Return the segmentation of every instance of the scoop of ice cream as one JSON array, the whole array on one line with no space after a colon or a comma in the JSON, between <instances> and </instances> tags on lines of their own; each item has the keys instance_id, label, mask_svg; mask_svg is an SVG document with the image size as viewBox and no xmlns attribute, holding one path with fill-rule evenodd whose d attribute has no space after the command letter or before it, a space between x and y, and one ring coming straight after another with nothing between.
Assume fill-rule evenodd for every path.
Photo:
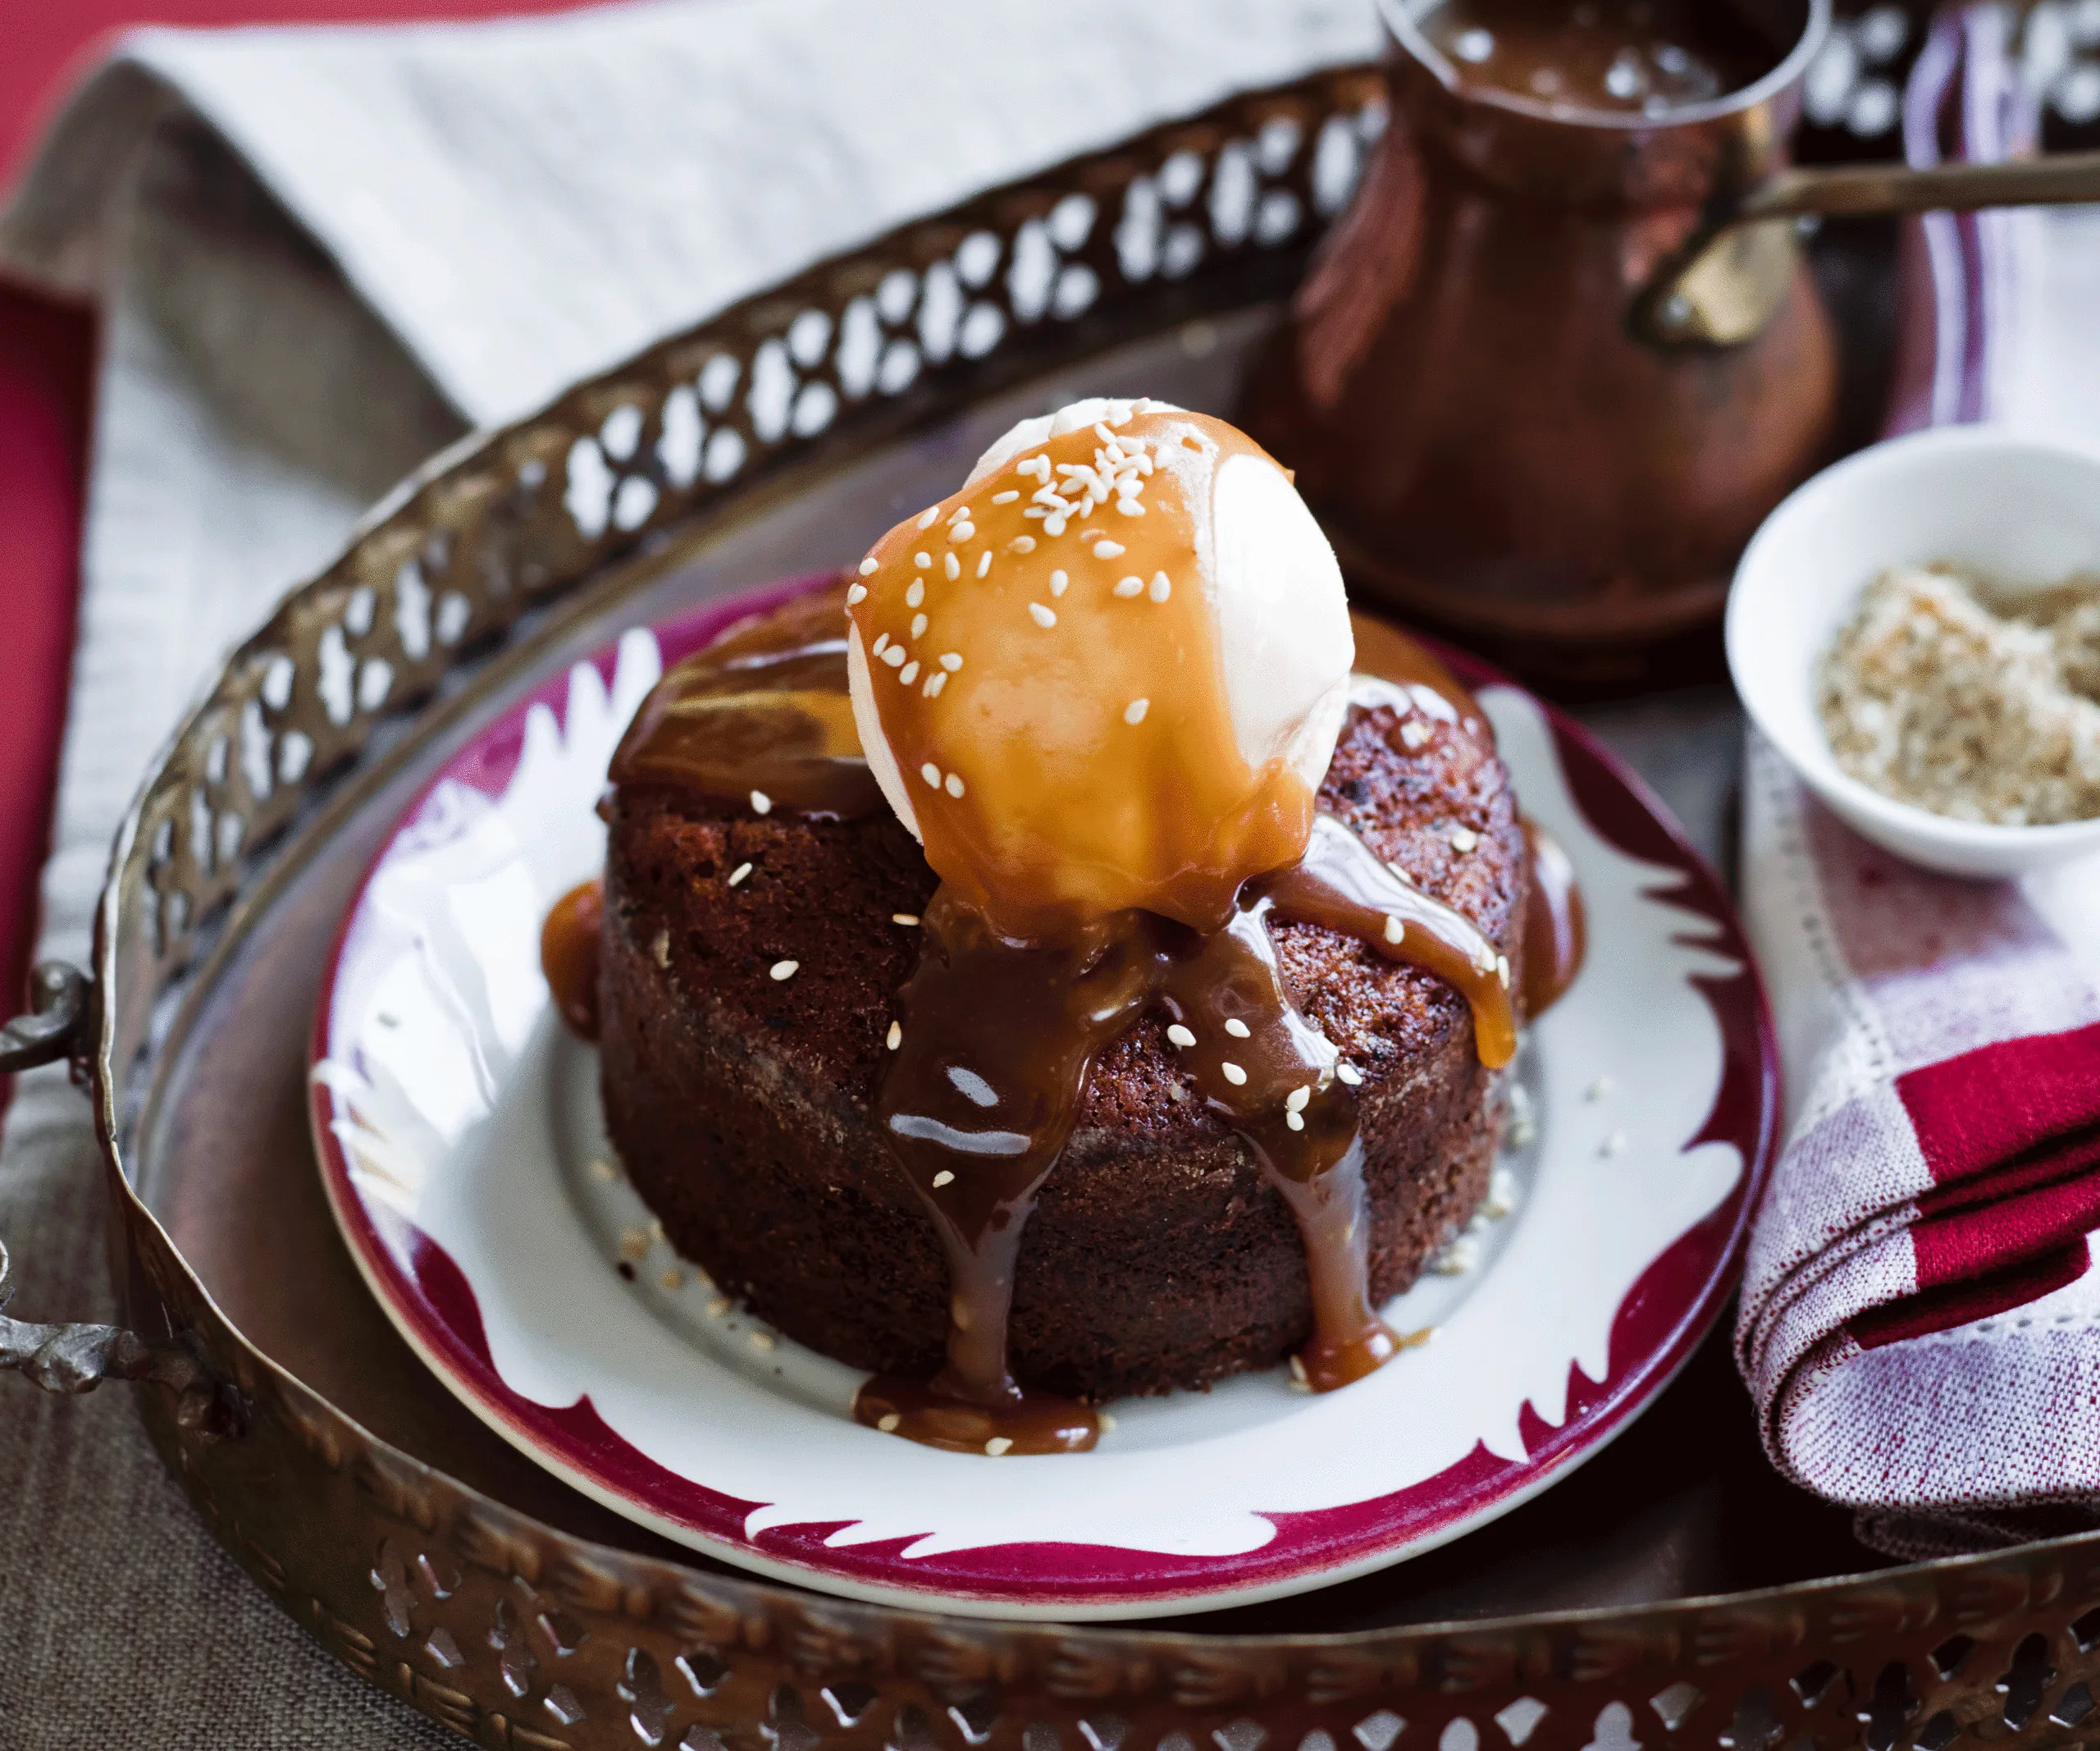
<instances>
[{"instance_id":1,"label":"scoop of ice cream","mask_svg":"<svg viewBox=\"0 0 2100 1751\"><path fill-rule=\"evenodd\" d=\"M1246 879L1296 859L1311 829L1312 801L1345 715L1354 644L1340 573L1329 546L1283 470L1226 423L1153 401L1092 400L1018 425L988 450L960 492L892 530L870 554L849 597L849 665L855 717L872 770L938 873L1016 936L1134 907L1215 928Z\"/></svg>"}]
</instances>

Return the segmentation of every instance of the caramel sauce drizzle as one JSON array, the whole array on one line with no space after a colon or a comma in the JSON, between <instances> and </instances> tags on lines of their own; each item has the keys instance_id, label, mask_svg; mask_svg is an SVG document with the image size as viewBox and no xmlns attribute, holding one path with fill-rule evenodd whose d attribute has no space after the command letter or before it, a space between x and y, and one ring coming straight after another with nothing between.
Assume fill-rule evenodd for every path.
<instances>
[{"instance_id":1,"label":"caramel sauce drizzle","mask_svg":"<svg viewBox=\"0 0 2100 1751\"><path fill-rule=\"evenodd\" d=\"M1095 1058L1149 1009L1165 1017L1180 1063L1206 1106L1244 1140L1300 1228L1308 1266L1314 1331L1297 1365L1313 1390L1332 1390L1370 1374L1403 1346L1370 1305L1364 1161L1353 1071L1290 1001L1267 925L1273 916L1334 930L1446 981L1469 1004L1481 1061L1498 1068L1514 1054L1518 1020L1506 965L1470 921L1388 866L1339 821L1309 811L1301 849L1226 896L1222 918L1211 917L1217 873L1198 869L1180 888L1181 917L1132 906L1089 915L1059 894L1028 912L1058 926L1018 935L962 882L947 878L924 913L921 960L897 998L899 1034L874 1092L874 1119L939 1234L951 1275L947 1364L932 1381L879 1376L861 1388L854 1415L868 1425L949 1450L998 1455L1084 1451L1098 1438L1093 1410L1019 1384L1007 1350L1015 1277L1028 1216L1074 1128ZM728 800L760 789L786 807L842 816L871 812L880 796L838 706L847 693L846 649L835 633L846 585L750 624L668 671L620 746L614 781L678 783ZM1384 705L1488 735L1477 702L1422 647L1376 622L1359 619L1356 710ZM1551 903L1527 912L1526 944L1550 944L1525 980L1530 1013L1564 990L1582 955L1581 903L1559 848L1527 825L1534 857L1553 868ZM572 1014L572 953L546 949L546 966L564 1015ZM586 904L573 894L556 908L542 947L581 924ZM1284 823L1258 805L1231 818L1258 842ZM967 835L970 816L922 808L922 829ZM1248 775L1244 761L1230 790L1243 801L1278 775Z\"/></svg>"},{"instance_id":2,"label":"caramel sauce drizzle","mask_svg":"<svg viewBox=\"0 0 2100 1751\"><path fill-rule=\"evenodd\" d=\"M719 799L747 801L756 796L802 813L851 819L881 811L883 798L864 757L848 696L847 640L841 629L842 592L834 590L797 598L771 614L746 620L671 667L647 696L616 750L608 775L613 784L655 783L681 786Z\"/></svg>"}]
</instances>

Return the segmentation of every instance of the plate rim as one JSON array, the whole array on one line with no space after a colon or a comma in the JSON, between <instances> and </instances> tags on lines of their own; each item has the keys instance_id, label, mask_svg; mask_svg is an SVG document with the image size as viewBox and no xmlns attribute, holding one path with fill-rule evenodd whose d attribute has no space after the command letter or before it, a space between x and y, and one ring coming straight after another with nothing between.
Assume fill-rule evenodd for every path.
<instances>
[{"instance_id":1,"label":"plate rim","mask_svg":"<svg viewBox=\"0 0 2100 1751\"><path fill-rule=\"evenodd\" d=\"M1742 1168L1722 1201L1651 1256L1612 1312L1614 1327L1654 1269L1726 1213L1728 1229L1694 1295L1667 1331L1650 1342L1603 1403L1568 1415L1556 1433L1595 1418L1542 1458L1527 1453L1529 1474L1425 1530L1330 1563L1307 1552L1271 1576L1192 1591L1185 1580L1144 1591L1100 1582L1063 1592L1035 1583L1024 1596L983 1586L958 1592L951 1576L927 1585L883 1583L719 1534L665 1513L574 1462L504 1401L518 1397L450 1324L431 1319L456 1355L434 1343L409 1302L430 1301L418 1269L399 1264L349 1176L347 1158L332 1128L334 1093L313 1073L325 1058L345 949L374 876L436 790L495 732L563 688L577 664L602 665L622 635L617 632L468 734L395 815L361 872L331 935L308 1034L307 1092L308 1124L331 1214L368 1289L422 1364L485 1425L569 1487L643 1529L758 1577L865 1603L1015 1622L1104 1622L1205 1613L1254 1605L1345 1582L1428 1553L1514 1511L1609 1447L1668 1388L1711 1330L1739 1278L1750 1228L1776 1152L1781 1077L1774 1027L1764 983L1727 885L1641 775L1584 726L1481 658L1415 632L1470 689L1508 688L1536 708L1550 734L1571 798L1592 830L1623 854L1655 863L1655 850L1628 844L1624 820L1600 821L1566 755L1571 748L1592 766L1642 827L1660 835L1678 882L1646 894L1715 928L1738 969L1717 982L1734 990L1724 999L1711 979L1698 984L1723 1038L1713 1105L1679 1153L1706 1141L1728 1141L1743 1152ZM736 621L832 581L827 571L756 583L663 616L648 631L707 619L711 637ZM1751 1110L1726 1132L1713 1128L1730 1091L1729 1009L1745 1007L1755 1064ZM431 1237L400 1218L414 1240L459 1275L479 1324L479 1301L455 1260ZM1361 1509L1433 1483L1455 1466L1413 1485L1339 1507ZM977 1550L1044 1548L1044 1541L1018 1539ZM681 1480L724 1502L741 1499L694 1479ZM1356 611L1397 624L1374 605L1351 604ZM597 1416L587 1392L576 1401Z\"/></svg>"}]
</instances>

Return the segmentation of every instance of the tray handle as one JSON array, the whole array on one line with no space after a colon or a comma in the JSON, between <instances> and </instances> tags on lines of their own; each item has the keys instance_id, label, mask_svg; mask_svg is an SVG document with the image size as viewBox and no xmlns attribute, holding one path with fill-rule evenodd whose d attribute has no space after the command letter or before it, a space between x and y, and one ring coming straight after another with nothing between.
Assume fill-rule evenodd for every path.
<instances>
[{"instance_id":1,"label":"tray handle","mask_svg":"<svg viewBox=\"0 0 2100 1751\"><path fill-rule=\"evenodd\" d=\"M13 1293L11 1255L0 1240L0 1371L16 1370L46 1392L75 1395L91 1391L106 1379L145 1381L166 1388L176 1397L177 1423L210 1439L226 1439L245 1428L244 1406L236 1388L216 1378L186 1337L155 1343L125 1328L97 1324L44 1324L12 1319L4 1313ZM93 986L82 972L61 962L45 962L36 967L31 977L32 1011L0 1028L0 1075L10 1075L65 1058L79 1067L89 1047L94 1009Z\"/></svg>"}]
</instances>

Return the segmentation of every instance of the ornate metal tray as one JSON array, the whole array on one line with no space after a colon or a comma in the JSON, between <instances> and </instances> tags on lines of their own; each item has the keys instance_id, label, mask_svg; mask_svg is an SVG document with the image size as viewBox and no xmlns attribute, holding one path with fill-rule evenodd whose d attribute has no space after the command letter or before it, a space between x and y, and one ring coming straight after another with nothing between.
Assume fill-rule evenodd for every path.
<instances>
[{"instance_id":1,"label":"ornate metal tray","mask_svg":"<svg viewBox=\"0 0 2100 1751\"><path fill-rule=\"evenodd\" d=\"M1398 1570L1285 1604L1132 1630L1003 1626L842 1603L713 1570L578 1497L513 1453L427 1377L364 1293L327 1218L307 1139L302 1048L318 972L345 898L386 824L462 738L617 624L852 555L1024 410L1123 385L1223 407L1379 121L1380 80L1358 68L1246 98L993 194L823 266L569 392L540 415L441 455L372 514L344 555L240 648L165 752L116 841L91 976L45 970L37 1014L0 1035L0 1072L70 1053L94 1102L111 1197L112 1260L128 1328L34 1326L0 1319L0 1362L62 1392L130 1378L155 1447L221 1542L293 1617L372 1682L487 1746L1172 1751L1477 1751L1480 1747L1780 1746L2081 1740L2100 1666L2100 1536L1840 1580L1872 1564L1834 1515L1781 1486L1764 1464L1723 1347L1711 1344L1639 1426L1585 1473L1486 1532Z\"/></svg>"}]
</instances>

